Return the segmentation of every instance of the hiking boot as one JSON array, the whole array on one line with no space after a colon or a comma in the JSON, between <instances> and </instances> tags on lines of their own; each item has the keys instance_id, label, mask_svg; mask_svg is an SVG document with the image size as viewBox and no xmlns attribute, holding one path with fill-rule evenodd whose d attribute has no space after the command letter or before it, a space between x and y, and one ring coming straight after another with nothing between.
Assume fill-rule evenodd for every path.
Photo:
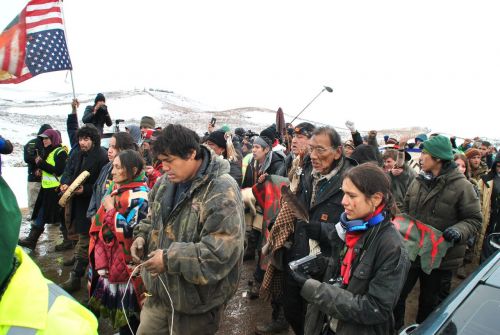
<instances>
[{"instance_id":1,"label":"hiking boot","mask_svg":"<svg viewBox=\"0 0 500 335\"><path fill-rule=\"evenodd\" d=\"M256 283L253 281L249 281L248 283L249 287L248 294L248 298L252 300L259 298L260 287L260 283Z\"/></svg>"},{"instance_id":2,"label":"hiking boot","mask_svg":"<svg viewBox=\"0 0 500 335\"><path fill-rule=\"evenodd\" d=\"M76 257L75 256L71 256L73 257L64 261L63 262L63 266L72 266L74 265L76 261Z\"/></svg>"},{"instance_id":3,"label":"hiking boot","mask_svg":"<svg viewBox=\"0 0 500 335\"><path fill-rule=\"evenodd\" d=\"M18 241L18 245L34 250L38 241L39 237L40 237L44 230L44 227L40 227L33 225L27 237Z\"/></svg>"},{"instance_id":4,"label":"hiking boot","mask_svg":"<svg viewBox=\"0 0 500 335\"><path fill-rule=\"evenodd\" d=\"M55 246L55 251L63 251L73 249L75 245L74 241L68 239L64 239L63 241Z\"/></svg>"},{"instance_id":5,"label":"hiking boot","mask_svg":"<svg viewBox=\"0 0 500 335\"><path fill-rule=\"evenodd\" d=\"M457 269L457 274L456 272L457 277L461 279L465 279L467 276L465 269L465 268L463 265L461 266Z\"/></svg>"},{"instance_id":6,"label":"hiking boot","mask_svg":"<svg viewBox=\"0 0 500 335\"><path fill-rule=\"evenodd\" d=\"M86 268L88 264L88 260L82 259L76 259L73 268L67 281L59 285L62 288L69 293L77 291L81 288L82 284L81 283L81 278L84 276Z\"/></svg>"},{"instance_id":7,"label":"hiking boot","mask_svg":"<svg viewBox=\"0 0 500 335\"><path fill-rule=\"evenodd\" d=\"M253 229L251 231L247 231L245 234L246 246L243 259L245 261L250 260L254 260L256 256L256 251L260 236L260 232Z\"/></svg>"},{"instance_id":8,"label":"hiking boot","mask_svg":"<svg viewBox=\"0 0 500 335\"><path fill-rule=\"evenodd\" d=\"M59 286L67 292L70 293L78 291L81 287L81 276L79 276L73 271L71 271L68 280L60 284Z\"/></svg>"},{"instance_id":9,"label":"hiking boot","mask_svg":"<svg viewBox=\"0 0 500 335\"><path fill-rule=\"evenodd\" d=\"M273 334L283 332L288 330L289 326L287 321L285 320L273 320L269 323L256 326L255 334L263 335L268 334Z\"/></svg>"}]
</instances>

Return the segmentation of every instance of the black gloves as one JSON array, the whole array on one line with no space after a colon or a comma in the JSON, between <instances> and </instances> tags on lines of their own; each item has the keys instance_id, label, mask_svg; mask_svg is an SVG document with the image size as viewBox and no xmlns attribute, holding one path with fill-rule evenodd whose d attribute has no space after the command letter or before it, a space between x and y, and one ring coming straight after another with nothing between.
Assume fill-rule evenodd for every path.
<instances>
[{"instance_id":1,"label":"black gloves","mask_svg":"<svg viewBox=\"0 0 500 335\"><path fill-rule=\"evenodd\" d=\"M298 270L291 270L291 274L294 280L298 283L299 287L302 287L304 285L307 280L311 278L310 276L301 272L301 271L297 269Z\"/></svg>"},{"instance_id":2,"label":"black gloves","mask_svg":"<svg viewBox=\"0 0 500 335\"><path fill-rule=\"evenodd\" d=\"M445 229L443 233L443 236L446 241L453 242L458 242L460 241L462 237L460 232L455 228L451 227L449 227Z\"/></svg>"},{"instance_id":3,"label":"black gloves","mask_svg":"<svg viewBox=\"0 0 500 335\"><path fill-rule=\"evenodd\" d=\"M320 240L321 230L321 223L319 222L302 222L308 238L316 240Z\"/></svg>"}]
</instances>

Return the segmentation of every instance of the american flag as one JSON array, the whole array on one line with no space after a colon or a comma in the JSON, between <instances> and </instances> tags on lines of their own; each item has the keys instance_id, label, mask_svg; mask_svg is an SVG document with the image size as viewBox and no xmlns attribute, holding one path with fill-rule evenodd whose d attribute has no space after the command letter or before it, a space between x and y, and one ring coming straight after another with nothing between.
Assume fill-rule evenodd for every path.
<instances>
[{"instance_id":1,"label":"american flag","mask_svg":"<svg viewBox=\"0 0 500 335\"><path fill-rule=\"evenodd\" d=\"M31 0L23 10L7 27L0 36L0 83L19 83L39 74L48 72L72 69L71 63L66 43L60 0Z\"/></svg>"}]
</instances>

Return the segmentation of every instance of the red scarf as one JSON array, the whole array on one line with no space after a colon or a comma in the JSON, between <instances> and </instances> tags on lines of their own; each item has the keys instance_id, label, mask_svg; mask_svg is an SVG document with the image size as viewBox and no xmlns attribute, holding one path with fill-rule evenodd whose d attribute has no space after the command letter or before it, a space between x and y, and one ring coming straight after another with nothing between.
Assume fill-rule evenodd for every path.
<instances>
[{"instance_id":1,"label":"red scarf","mask_svg":"<svg viewBox=\"0 0 500 335\"><path fill-rule=\"evenodd\" d=\"M362 235L363 235L364 231L359 232L346 232L346 244L347 248L348 248L341 265L341 275L343 279L343 284L348 285L351 275L351 269L353 261L357 255L354 252L354 247ZM380 214L385 207L385 205L381 203L372 214L362 220L366 222L376 215Z\"/></svg>"}]
</instances>

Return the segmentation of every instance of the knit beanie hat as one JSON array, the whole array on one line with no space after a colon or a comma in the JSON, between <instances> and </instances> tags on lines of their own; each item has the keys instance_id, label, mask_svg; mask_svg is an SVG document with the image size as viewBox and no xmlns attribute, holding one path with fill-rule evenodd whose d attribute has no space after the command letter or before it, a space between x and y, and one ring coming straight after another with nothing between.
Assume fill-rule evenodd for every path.
<instances>
[{"instance_id":1,"label":"knit beanie hat","mask_svg":"<svg viewBox=\"0 0 500 335\"><path fill-rule=\"evenodd\" d=\"M426 134L420 134L416 136L415 139L415 143L418 140L422 142L426 141L428 139Z\"/></svg>"},{"instance_id":2,"label":"knit beanie hat","mask_svg":"<svg viewBox=\"0 0 500 335\"><path fill-rule=\"evenodd\" d=\"M216 130L209 134L209 135L206 141L209 141L213 143L222 148L226 149L226 144L225 133L221 130Z\"/></svg>"},{"instance_id":3,"label":"knit beanie hat","mask_svg":"<svg viewBox=\"0 0 500 335\"><path fill-rule=\"evenodd\" d=\"M152 117L148 116L143 116L141 119L140 123L140 127L143 128L143 127L146 128L154 129L155 127L155 121Z\"/></svg>"},{"instance_id":4,"label":"knit beanie hat","mask_svg":"<svg viewBox=\"0 0 500 335\"><path fill-rule=\"evenodd\" d=\"M221 128L219 129L217 129L225 133L230 131L230 127L226 124L223 124Z\"/></svg>"},{"instance_id":5,"label":"knit beanie hat","mask_svg":"<svg viewBox=\"0 0 500 335\"><path fill-rule=\"evenodd\" d=\"M102 93L98 93L95 98L94 104L97 104L97 102L101 101L105 102L105 97Z\"/></svg>"},{"instance_id":6,"label":"knit beanie hat","mask_svg":"<svg viewBox=\"0 0 500 335\"><path fill-rule=\"evenodd\" d=\"M475 148L470 148L465 151L465 156L466 156L468 160L476 156L481 156L481 151Z\"/></svg>"},{"instance_id":7,"label":"knit beanie hat","mask_svg":"<svg viewBox=\"0 0 500 335\"><path fill-rule=\"evenodd\" d=\"M17 201L14 194L4 179L0 175L0 223L2 227L2 234L0 234L0 286L8 276L12 270L14 253L18 241L21 222L21 215Z\"/></svg>"},{"instance_id":8,"label":"knit beanie hat","mask_svg":"<svg viewBox=\"0 0 500 335\"><path fill-rule=\"evenodd\" d=\"M450 140L446 137L442 135L436 135L431 138L423 143L423 151L429 154L433 157L449 161L453 160L453 153L451 144Z\"/></svg>"},{"instance_id":9,"label":"knit beanie hat","mask_svg":"<svg viewBox=\"0 0 500 335\"><path fill-rule=\"evenodd\" d=\"M263 137L267 137L271 142L271 146L272 144L276 138L276 128L275 124L274 124L269 127L261 131L260 136Z\"/></svg>"},{"instance_id":10,"label":"knit beanie hat","mask_svg":"<svg viewBox=\"0 0 500 335\"><path fill-rule=\"evenodd\" d=\"M255 137L253 141L253 144L257 144L264 148L271 147L272 145L272 143L269 138L268 138L264 136L257 136L259 137Z\"/></svg>"}]
</instances>

